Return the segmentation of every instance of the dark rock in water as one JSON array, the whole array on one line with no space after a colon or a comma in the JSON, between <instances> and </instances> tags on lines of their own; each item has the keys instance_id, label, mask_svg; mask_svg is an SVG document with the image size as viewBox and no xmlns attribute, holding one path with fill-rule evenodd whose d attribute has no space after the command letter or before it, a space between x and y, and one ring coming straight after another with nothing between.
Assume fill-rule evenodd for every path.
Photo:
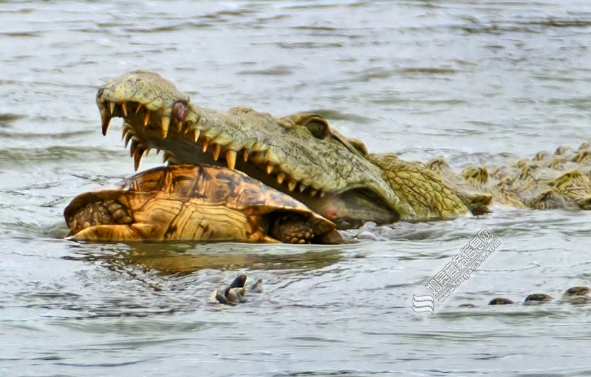
<instances>
[{"instance_id":1,"label":"dark rock in water","mask_svg":"<svg viewBox=\"0 0 591 377\"><path fill-rule=\"evenodd\" d=\"M591 297L591 288L590 288L586 286L577 286L567 289L563 295L563 297L567 298L570 297Z\"/></svg>"},{"instance_id":2,"label":"dark rock in water","mask_svg":"<svg viewBox=\"0 0 591 377\"><path fill-rule=\"evenodd\" d=\"M524 301L525 304L535 304L540 303L549 302L553 300L553 297L547 294L541 293L537 293L535 294L531 294L526 297Z\"/></svg>"},{"instance_id":3,"label":"dark rock in water","mask_svg":"<svg viewBox=\"0 0 591 377\"><path fill-rule=\"evenodd\" d=\"M515 303L511 300L506 298L502 298L498 297L500 298L495 298L491 300L488 304L489 305L508 305L513 304Z\"/></svg>"},{"instance_id":4,"label":"dark rock in water","mask_svg":"<svg viewBox=\"0 0 591 377\"><path fill-rule=\"evenodd\" d=\"M577 305L582 304L587 304L591 303L591 288L584 286L575 286L567 289L563 295L562 299L568 303Z\"/></svg>"},{"instance_id":5,"label":"dark rock in water","mask_svg":"<svg viewBox=\"0 0 591 377\"><path fill-rule=\"evenodd\" d=\"M242 274L235 278L233 282L230 284L230 288L240 288L244 287L247 279L247 275Z\"/></svg>"},{"instance_id":6,"label":"dark rock in water","mask_svg":"<svg viewBox=\"0 0 591 377\"><path fill-rule=\"evenodd\" d=\"M259 279L251 286L250 290L253 292L258 293L262 293L263 291L263 281L262 279Z\"/></svg>"},{"instance_id":7,"label":"dark rock in water","mask_svg":"<svg viewBox=\"0 0 591 377\"><path fill-rule=\"evenodd\" d=\"M224 288L216 289L212 295L219 303L233 306L239 303L247 302L246 294L247 290L245 286L247 279L247 275L238 275L228 287ZM263 282L261 278L251 286L250 290L256 293L262 292L263 288Z\"/></svg>"},{"instance_id":8,"label":"dark rock in water","mask_svg":"<svg viewBox=\"0 0 591 377\"><path fill-rule=\"evenodd\" d=\"M227 287L224 293L225 297L229 303L233 304L242 303L247 301L246 296L246 288L243 287L239 288L235 288Z\"/></svg>"}]
</instances>

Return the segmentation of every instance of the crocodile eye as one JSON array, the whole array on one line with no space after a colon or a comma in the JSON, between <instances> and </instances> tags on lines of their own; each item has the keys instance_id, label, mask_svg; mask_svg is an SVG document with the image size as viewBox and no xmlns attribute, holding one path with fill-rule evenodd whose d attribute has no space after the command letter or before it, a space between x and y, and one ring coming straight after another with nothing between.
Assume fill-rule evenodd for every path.
<instances>
[{"instance_id":1,"label":"crocodile eye","mask_svg":"<svg viewBox=\"0 0 591 377\"><path fill-rule=\"evenodd\" d=\"M322 139L326 139L330 133L330 129L328 125L325 120L321 118L321 120L313 119L305 124L306 127L311 133L315 138Z\"/></svg>"}]
</instances>

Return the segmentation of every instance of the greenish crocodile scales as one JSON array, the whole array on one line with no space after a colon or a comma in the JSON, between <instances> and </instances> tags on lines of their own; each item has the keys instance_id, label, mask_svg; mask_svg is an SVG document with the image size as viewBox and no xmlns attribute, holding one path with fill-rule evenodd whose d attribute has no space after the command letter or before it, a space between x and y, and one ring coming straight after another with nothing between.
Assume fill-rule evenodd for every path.
<instances>
[{"instance_id":1,"label":"greenish crocodile scales","mask_svg":"<svg viewBox=\"0 0 591 377\"><path fill-rule=\"evenodd\" d=\"M137 171L143 155L152 149L164 152L164 159L169 165L214 166L217 175L224 173L245 175L260 182L260 197L282 193L293 200L283 208L282 226L264 217L253 222L243 210L241 229L243 236L230 239L239 241L340 242L336 237L323 237L330 232L330 223L341 229L356 227L369 221L381 224L403 221L420 221L457 218L466 215L487 213L492 202L519 207L538 209L589 209L591 205L591 146L585 142L578 150L561 147L554 153L540 152L531 160L521 160L510 166L469 166L459 173L454 172L440 157L427 163L402 161L394 153L372 154L361 141L344 136L331 127L326 119L316 114L302 113L280 118L247 108L234 108L224 111L203 108L194 103L172 83L151 71L135 71L106 81L98 91L96 100L101 114L103 135L107 132L111 119L115 117L123 118L122 136L130 150ZM76 231L70 230L70 237L89 227L107 227L118 225L105 205L91 205L85 202L86 207L79 206L66 212L66 220L69 225L77 218ZM177 234L161 231L170 225L170 218L160 225L158 215L137 220L125 203L118 202L116 211L127 209L126 221L141 222L142 234L138 239L162 239L162 234ZM170 208L180 208L168 181L162 181L153 191L152 200L159 200L165 191ZM271 208L277 213L277 201L249 203L252 208ZM169 236L173 239L201 239L198 232L186 232L195 236ZM103 232L102 240L118 240L117 232ZM327 228L320 231L308 222L313 218ZM227 202L213 202L206 205L227 207ZM298 237L282 236L281 232L295 232ZM215 192L201 192L204 196L215 197ZM94 208L100 208L101 216L92 213ZM307 212L298 207L301 202L306 207ZM151 228L159 228L160 232L149 232ZM94 239L78 234L79 239ZM113 199L123 195L112 192ZM186 204L194 197L184 197ZM134 180L142 182L141 174ZM198 226L184 223L184 227ZM269 237L273 231L277 237ZM122 186L119 190L130 190Z\"/></svg>"}]
</instances>

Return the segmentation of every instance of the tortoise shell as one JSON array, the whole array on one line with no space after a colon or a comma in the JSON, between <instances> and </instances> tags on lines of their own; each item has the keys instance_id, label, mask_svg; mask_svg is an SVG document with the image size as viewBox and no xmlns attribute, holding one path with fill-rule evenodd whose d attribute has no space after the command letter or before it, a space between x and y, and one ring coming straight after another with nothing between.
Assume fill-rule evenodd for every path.
<instances>
[{"instance_id":1,"label":"tortoise shell","mask_svg":"<svg viewBox=\"0 0 591 377\"><path fill-rule=\"evenodd\" d=\"M226 240L252 242L272 242L277 240L269 236L269 228L274 216L288 213L297 215L313 232L314 242L327 243L343 242L332 222L313 212L302 203L238 171L218 166L202 165L172 165L148 170L126 179L114 188L107 188L80 194L65 208L64 215L70 231L67 235L77 239L102 241L141 240L193 240L197 241Z\"/></svg>"}]
</instances>

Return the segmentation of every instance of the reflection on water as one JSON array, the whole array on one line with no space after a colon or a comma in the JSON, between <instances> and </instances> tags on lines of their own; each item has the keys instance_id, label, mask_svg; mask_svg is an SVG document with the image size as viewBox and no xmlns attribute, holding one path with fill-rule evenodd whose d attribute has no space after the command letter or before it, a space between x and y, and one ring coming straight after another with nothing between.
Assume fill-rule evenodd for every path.
<instances>
[{"instance_id":1,"label":"reflection on water","mask_svg":"<svg viewBox=\"0 0 591 377\"><path fill-rule=\"evenodd\" d=\"M95 250L89 252L79 251L73 256L66 257L78 260L98 263L114 271L126 271L131 268L157 272L164 274L189 274L200 270L211 269L226 271L247 270L299 270L304 271L324 268L339 262L342 258L342 251L336 249L297 251L287 249L279 244L276 248L267 246L264 252L256 252L261 247L241 244L206 245L147 243L115 246L102 246L98 255Z\"/></svg>"},{"instance_id":2,"label":"reflection on water","mask_svg":"<svg viewBox=\"0 0 591 377\"><path fill-rule=\"evenodd\" d=\"M563 145L575 147L590 139L591 77L591 6L586 1L401 1L397 2L273 1L176 1L124 2L0 2L0 44L0 267L0 375L120 376L199 375L215 376L376 375L590 375L588 305L570 305L558 301L539 306L489 307L486 303L499 295L520 303L530 293L541 292L559 298L568 286L591 285L590 212L541 212L494 207L492 215L442 222L365 227L347 233L357 243L336 247L313 246L214 244L81 244L60 240L66 232L61 211L75 195L132 175L133 167L114 124L106 138L100 135L100 118L94 102L100 80L135 69L152 69L171 79L200 106L222 108L246 106L280 115L309 110L326 116L336 130L364 141L371 152L396 151L405 159L426 161L441 155L455 167L471 163L504 163ZM417 315L411 309L411 296L486 225L503 243L432 315ZM208 299L213 289L230 283L239 273L265 282L265 291L236 308L212 304ZM153 154L142 161L142 170L162 164ZM458 308L461 303L473 303L476 308Z\"/></svg>"}]
</instances>

